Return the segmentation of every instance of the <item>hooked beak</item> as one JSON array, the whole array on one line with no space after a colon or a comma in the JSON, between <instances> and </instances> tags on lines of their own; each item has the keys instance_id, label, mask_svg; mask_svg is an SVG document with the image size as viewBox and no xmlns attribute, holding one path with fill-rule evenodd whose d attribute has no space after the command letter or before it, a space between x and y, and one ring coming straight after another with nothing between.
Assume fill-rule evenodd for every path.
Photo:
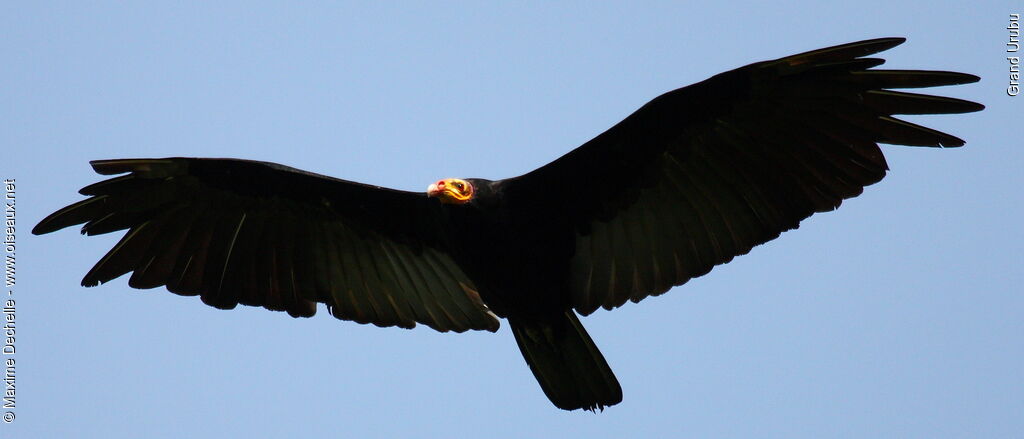
<instances>
[{"instance_id":1,"label":"hooked beak","mask_svg":"<svg viewBox=\"0 0 1024 439\"><path fill-rule=\"evenodd\" d=\"M430 184L427 189L427 193L428 197L436 197L440 195L440 194L444 192L445 183L442 179L440 181Z\"/></svg>"}]
</instances>

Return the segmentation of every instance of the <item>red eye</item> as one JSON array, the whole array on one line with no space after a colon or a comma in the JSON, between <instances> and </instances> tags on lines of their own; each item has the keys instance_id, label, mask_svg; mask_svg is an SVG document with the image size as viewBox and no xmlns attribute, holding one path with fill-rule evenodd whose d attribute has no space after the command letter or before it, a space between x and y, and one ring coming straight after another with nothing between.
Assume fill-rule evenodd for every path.
<instances>
[{"instance_id":1,"label":"red eye","mask_svg":"<svg viewBox=\"0 0 1024 439\"><path fill-rule=\"evenodd\" d=\"M464 185L461 183L455 183L455 185L459 190L463 190L464 189Z\"/></svg>"}]
</instances>

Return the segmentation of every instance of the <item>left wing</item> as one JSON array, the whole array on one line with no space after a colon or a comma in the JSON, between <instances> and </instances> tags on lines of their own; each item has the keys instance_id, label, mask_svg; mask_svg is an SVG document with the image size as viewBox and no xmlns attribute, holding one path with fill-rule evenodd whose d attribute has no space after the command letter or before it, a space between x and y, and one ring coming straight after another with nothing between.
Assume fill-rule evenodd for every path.
<instances>
[{"instance_id":1,"label":"left wing","mask_svg":"<svg viewBox=\"0 0 1024 439\"><path fill-rule=\"evenodd\" d=\"M951 72L904 70L873 70L884 60L863 57L902 44L903 38L884 38L836 46L742 67L657 97L612 128L550 164L504 183L505 197L518 208L541 209L548 215L568 220L576 232L575 253L571 261L569 286L574 308L585 316L600 307L609 309L667 291L778 236L812 214L836 209L844 199L859 195L864 187L883 179L887 166L877 143L955 147L965 142L953 136L891 117L895 114L961 113L982 110L982 105L962 100L888 90L977 82L977 76Z\"/></svg>"},{"instance_id":2,"label":"left wing","mask_svg":"<svg viewBox=\"0 0 1024 439\"><path fill-rule=\"evenodd\" d=\"M384 326L412 327L421 322L439 331L498 330L498 319L484 306L473 284L447 252L444 210L423 194L393 190L326 177L270 163L224 159L165 158L93 161L92 166L99 174L128 174L87 186L79 192L90 197L60 210L43 219L31 232L41 234L84 223L82 233L93 235L128 229L126 235L83 277L83 286L94 286L133 271L128 283L135 288L153 288L164 285L178 295L199 295L205 304L229 310L239 303L286 311L295 318L314 315L317 302L325 303L336 318Z\"/></svg>"}]
</instances>

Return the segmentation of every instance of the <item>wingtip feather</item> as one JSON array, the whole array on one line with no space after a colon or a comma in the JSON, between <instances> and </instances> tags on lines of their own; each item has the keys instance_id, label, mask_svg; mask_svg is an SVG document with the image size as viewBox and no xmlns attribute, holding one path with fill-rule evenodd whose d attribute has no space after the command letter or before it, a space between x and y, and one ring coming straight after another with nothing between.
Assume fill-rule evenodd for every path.
<instances>
[{"instance_id":1,"label":"wingtip feather","mask_svg":"<svg viewBox=\"0 0 1024 439\"><path fill-rule=\"evenodd\" d=\"M126 173L131 172L151 172L159 167L171 165L176 162L172 159L133 158L131 159L107 159L90 161L90 164L94 171L102 175L109 175Z\"/></svg>"},{"instance_id":2,"label":"wingtip feather","mask_svg":"<svg viewBox=\"0 0 1024 439\"><path fill-rule=\"evenodd\" d=\"M848 43L809 51L786 57L781 60L793 65L855 59L885 51L901 44L907 40L903 37L885 37Z\"/></svg>"}]
</instances>

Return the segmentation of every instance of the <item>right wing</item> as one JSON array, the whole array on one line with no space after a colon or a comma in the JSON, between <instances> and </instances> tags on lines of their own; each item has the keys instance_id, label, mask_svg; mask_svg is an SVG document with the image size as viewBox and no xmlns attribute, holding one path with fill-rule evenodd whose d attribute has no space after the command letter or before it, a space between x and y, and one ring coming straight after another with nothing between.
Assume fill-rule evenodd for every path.
<instances>
[{"instance_id":1,"label":"right wing","mask_svg":"<svg viewBox=\"0 0 1024 439\"><path fill-rule=\"evenodd\" d=\"M789 230L814 213L829 211L884 177L887 167L878 143L940 147L959 147L965 142L953 136L894 118L893 114L941 114L980 111L984 106L963 100L889 90L972 83L979 77L956 72L872 69L884 60L865 57L903 43L903 38L883 38L835 46L745 66L659 96L615 126L557 160L505 183L505 195L515 206L527 206L552 217L566 218L576 230L576 250L571 262L569 288L575 309L586 316L601 307L610 309L667 291Z\"/></svg>"}]
</instances>

